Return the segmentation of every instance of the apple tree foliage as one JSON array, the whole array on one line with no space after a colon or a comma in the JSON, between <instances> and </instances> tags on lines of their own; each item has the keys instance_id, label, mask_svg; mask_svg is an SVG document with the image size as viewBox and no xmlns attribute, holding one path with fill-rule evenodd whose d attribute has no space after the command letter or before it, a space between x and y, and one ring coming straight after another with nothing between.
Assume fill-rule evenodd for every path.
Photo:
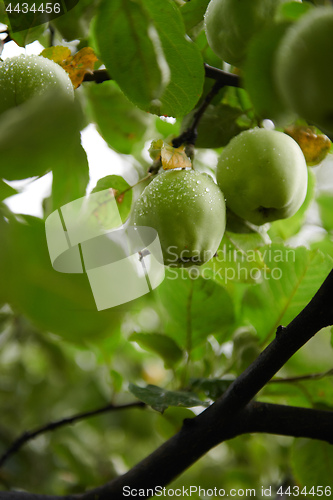
<instances>
[{"instance_id":1,"label":"apple tree foliage","mask_svg":"<svg viewBox=\"0 0 333 500\"><path fill-rule=\"evenodd\" d=\"M50 102L42 94L0 114L0 489L0 499L24 497L23 490L42 495L83 494L82 498L122 498L121 487L129 483L134 488L151 486L254 489L258 499L262 488L271 488L273 498L282 498L282 492L298 491L313 498L322 487L333 487L333 373L332 306L333 218L332 101L333 7L329 0L296 1L242 0L245 10L232 14L226 0L224 10L233 37L246 24L246 47L241 36L219 53L239 52L233 60L222 61L207 42L204 18L209 0L81 0L67 4L66 14L39 18L30 13L43 3L27 1L29 15L20 26L24 13L8 11L9 2L0 1L1 49L12 43L24 49L38 40L41 56L51 59L68 72L75 88L75 103L65 103L55 94ZM86 274L62 274L52 269L45 237L45 219L56 209L85 195L93 170L79 136L88 127L95 127L118 161L106 163L108 174L88 189L113 189L123 221L132 222L135 204L145 187L165 169L192 167L216 180L218 158L233 138L256 127L273 129L298 141L307 162L307 191L303 204L294 215L258 226L232 213L227 200L226 229L215 256L201 266L165 268L166 278L155 291L120 306L97 311ZM24 189L22 179L31 182L52 172L52 190L43 200L41 217L12 212L8 200ZM306 47L312 15L320 23L306 56L294 63L295 51L284 53L289 41L297 46L298 34ZM240 153L245 186L256 160ZM170 225L181 207L164 199ZM242 183L233 194L236 206L242 203ZM265 191L279 192L276 175ZM1 73L1 92L6 93L6 77ZM258 20L249 2L260 5ZM200 239L202 229L198 224L194 238ZM287 174L297 188L297 176ZM212 0L217 13L221 0Z\"/></svg>"}]
</instances>

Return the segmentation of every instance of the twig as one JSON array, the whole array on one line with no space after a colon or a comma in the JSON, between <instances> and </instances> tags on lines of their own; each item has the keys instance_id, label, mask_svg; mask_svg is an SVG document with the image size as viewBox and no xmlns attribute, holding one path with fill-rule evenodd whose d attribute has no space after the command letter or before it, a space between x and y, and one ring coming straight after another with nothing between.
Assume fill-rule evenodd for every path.
<instances>
[{"instance_id":1,"label":"twig","mask_svg":"<svg viewBox=\"0 0 333 500\"><path fill-rule=\"evenodd\" d=\"M207 78L210 78L220 82L223 86L240 87L242 84L241 80L239 75L231 73L225 71L211 66L207 64L204 64L205 70L205 74Z\"/></svg>"},{"instance_id":2,"label":"twig","mask_svg":"<svg viewBox=\"0 0 333 500\"><path fill-rule=\"evenodd\" d=\"M268 382L270 383L292 383L307 380L316 380L321 379L327 376L332 376L333 374L333 369L331 369L325 372L317 373L316 373L298 376L293 377L279 378L273 378L273 379Z\"/></svg>"},{"instance_id":3,"label":"twig","mask_svg":"<svg viewBox=\"0 0 333 500\"><path fill-rule=\"evenodd\" d=\"M53 26L51 25L53 24L49 24L49 30L50 34L49 45L50 47L54 46L55 38L55 30Z\"/></svg>"},{"instance_id":4,"label":"twig","mask_svg":"<svg viewBox=\"0 0 333 500\"><path fill-rule=\"evenodd\" d=\"M153 175L149 170L149 173L145 176L137 181L135 184L130 186L121 192L117 195L116 196L116 200L117 200L121 197L127 192L131 190L135 187L137 186L141 183L149 179Z\"/></svg>"},{"instance_id":5,"label":"twig","mask_svg":"<svg viewBox=\"0 0 333 500\"><path fill-rule=\"evenodd\" d=\"M90 82L94 82L98 84L103 82L106 81L112 80L112 78L109 74L106 69L99 69L101 70L96 70L91 73L86 73L84 77L83 81Z\"/></svg>"},{"instance_id":6,"label":"twig","mask_svg":"<svg viewBox=\"0 0 333 500\"><path fill-rule=\"evenodd\" d=\"M239 75L233 74L211 66L204 64L205 72L206 77L219 81L222 86L228 86L237 87L241 86L241 80ZM105 81L112 80L112 77L105 68L93 71L92 73L86 73L83 81L93 81L96 83L101 83Z\"/></svg>"},{"instance_id":7,"label":"twig","mask_svg":"<svg viewBox=\"0 0 333 500\"><path fill-rule=\"evenodd\" d=\"M11 41L12 41L12 39L9 33L7 33L7 35L2 41L3 44L7 43Z\"/></svg>"},{"instance_id":8,"label":"twig","mask_svg":"<svg viewBox=\"0 0 333 500\"><path fill-rule=\"evenodd\" d=\"M189 128L188 128L181 134L177 138L173 139L172 143L173 147L177 148L185 143L193 145L195 144L197 137L197 128L202 117L208 106L213 99L223 87L225 85L220 80L216 80L210 91L209 91L204 100L200 106L196 111L194 115L193 121Z\"/></svg>"},{"instance_id":9,"label":"twig","mask_svg":"<svg viewBox=\"0 0 333 500\"><path fill-rule=\"evenodd\" d=\"M103 407L90 411L77 414L57 421L51 422L45 425L29 431L26 431L13 442L0 458L0 467L2 467L7 460L14 454L27 442L33 439L39 435L79 421L87 418L111 411L115 411L137 407L146 407L145 403L140 402L127 403L129 404L117 405L109 404Z\"/></svg>"}]
</instances>

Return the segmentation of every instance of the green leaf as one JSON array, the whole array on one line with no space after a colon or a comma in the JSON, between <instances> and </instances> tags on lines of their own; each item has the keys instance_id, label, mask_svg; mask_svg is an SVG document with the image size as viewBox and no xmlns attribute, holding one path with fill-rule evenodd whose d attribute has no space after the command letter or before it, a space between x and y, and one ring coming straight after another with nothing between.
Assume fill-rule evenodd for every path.
<instances>
[{"instance_id":1,"label":"green leaf","mask_svg":"<svg viewBox=\"0 0 333 500\"><path fill-rule=\"evenodd\" d=\"M262 283L249 288L244 295L243 302L243 321L254 326L261 340L268 340L280 324L286 325L306 306L327 276L332 267L332 259L324 256L320 251L310 251L303 247L294 249L285 247L281 245L272 245L260 249L267 268Z\"/></svg>"},{"instance_id":2,"label":"green leaf","mask_svg":"<svg viewBox=\"0 0 333 500\"><path fill-rule=\"evenodd\" d=\"M115 0L111 2L104 0L101 4L97 17L94 33L102 59L110 73L130 100L140 107L147 110L151 107L152 101L159 99L167 81L163 81L163 71L160 60L164 59L163 53L159 54L154 42L154 37L158 37L155 26L152 22L148 8L142 1L134 2L127 0Z\"/></svg>"},{"instance_id":3,"label":"green leaf","mask_svg":"<svg viewBox=\"0 0 333 500\"><path fill-rule=\"evenodd\" d=\"M308 2L304 2L302 3L294 1L284 2L279 5L276 16L279 21L283 20L284 21L296 21L314 7Z\"/></svg>"},{"instance_id":4,"label":"green leaf","mask_svg":"<svg viewBox=\"0 0 333 500\"><path fill-rule=\"evenodd\" d=\"M140 400L147 404L157 411L163 413L169 406L180 407L186 407L188 408L198 406L203 406L207 405L203 402L193 393L182 391L170 391L150 384L145 387L140 387L134 384L129 384L129 391Z\"/></svg>"},{"instance_id":5,"label":"green leaf","mask_svg":"<svg viewBox=\"0 0 333 500\"><path fill-rule=\"evenodd\" d=\"M296 383L277 383L273 382L268 384L264 387L260 393L260 401L265 402L276 404L286 404L286 402L290 405L302 407L312 407L311 402L308 394L307 393L307 389L300 384Z\"/></svg>"},{"instance_id":6,"label":"green leaf","mask_svg":"<svg viewBox=\"0 0 333 500\"><path fill-rule=\"evenodd\" d=\"M18 191L9 185L1 179L0 180L0 201L2 201L7 198L16 194L18 194Z\"/></svg>"},{"instance_id":7,"label":"green leaf","mask_svg":"<svg viewBox=\"0 0 333 500\"><path fill-rule=\"evenodd\" d=\"M43 175L47 172L62 166L73 146L73 142L76 138L81 126L82 115L77 105L59 97L58 93L54 92L51 96L49 93L33 98L18 106L7 111L1 115L0 128L0 154L1 158L0 171L0 176L9 180L14 180Z\"/></svg>"},{"instance_id":8,"label":"green leaf","mask_svg":"<svg viewBox=\"0 0 333 500\"><path fill-rule=\"evenodd\" d=\"M75 6L64 15L58 17L52 20L52 24L61 34L64 39L69 41L78 39L80 40L88 38L89 30L94 15L99 2L99 0L79 0Z\"/></svg>"},{"instance_id":9,"label":"green leaf","mask_svg":"<svg viewBox=\"0 0 333 500\"><path fill-rule=\"evenodd\" d=\"M159 418L156 423L156 427L159 433L164 439L168 439L172 437L175 433L179 432L183 425L184 420L187 419L194 418L195 416L194 411L187 408L181 407L168 407L164 412L162 418Z\"/></svg>"},{"instance_id":10,"label":"green leaf","mask_svg":"<svg viewBox=\"0 0 333 500\"><path fill-rule=\"evenodd\" d=\"M316 200L318 204L320 212L320 215L324 229L329 232L333 230L333 196L329 194L321 194Z\"/></svg>"},{"instance_id":11,"label":"green leaf","mask_svg":"<svg viewBox=\"0 0 333 500\"><path fill-rule=\"evenodd\" d=\"M180 133L180 121L178 120L174 123L170 123L166 121L163 117L156 117L155 126L158 133L161 134L164 139L169 138L169 136L175 137L179 135Z\"/></svg>"},{"instance_id":12,"label":"green leaf","mask_svg":"<svg viewBox=\"0 0 333 500\"><path fill-rule=\"evenodd\" d=\"M139 0L135 2L127 0L115 0L111 2L103 0L98 14L94 33L101 57L112 77L131 101L142 109L161 115L175 116L181 116L189 112L195 105L201 95L204 78L204 68L200 52L196 45L186 38L184 26L180 13L171 0L160 2L153 0Z\"/></svg>"},{"instance_id":13,"label":"green leaf","mask_svg":"<svg viewBox=\"0 0 333 500\"><path fill-rule=\"evenodd\" d=\"M142 348L147 349L154 352L160 356L164 360L166 367L170 368L182 358L182 352L174 340L169 337L165 335L154 333L133 333L129 338L130 342L131 341L137 342Z\"/></svg>"},{"instance_id":14,"label":"green leaf","mask_svg":"<svg viewBox=\"0 0 333 500\"><path fill-rule=\"evenodd\" d=\"M97 125L97 129L108 145L119 153L130 154L139 141L142 139L152 118L151 116L135 107L124 95L116 84L112 81L108 81L98 85L92 83L84 86L85 92L88 99L87 106L88 113Z\"/></svg>"},{"instance_id":15,"label":"green leaf","mask_svg":"<svg viewBox=\"0 0 333 500\"><path fill-rule=\"evenodd\" d=\"M0 23L4 24L8 26L9 22L7 12L6 14L5 6L3 2L3 0L0 0Z\"/></svg>"},{"instance_id":16,"label":"green leaf","mask_svg":"<svg viewBox=\"0 0 333 500\"><path fill-rule=\"evenodd\" d=\"M132 201L132 189L130 189L130 185L127 183L123 177L116 175L110 175L103 178L99 179L96 186L91 192L94 193L109 189L113 190L113 193L116 198L117 205L122 221L125 222L129 215L131 209ZM100 216L103 216L103 211L106 207L101 207L100 212Z\"/></svg>"},{"instance_id":17,"label":"green leaf","mask_svg":"<svg viewBox=\"0 0 333 500\"><path fill-rule=\"evenodd\" d=\"M15 41L18 46L24 47L29 44L39 39L43 34L47 28L47 24L41 24L41 25L23 30L19 30L19 26L14 26L14 31L10 30L11 38Z\"/></svg>"},{"instance_id":18,"label":"green leaf","mask_svg":"<svg viewBox=\"0 0 333 500\"><path fill-rule=\"evenodd\" d=\"M4 295L7 301L15 312L24 314L39 328L56 334L66 339L77 343L92 342L111 334L118 324L121 316L120 309L114 308L103 311L97 310L87 276L83 274L68 274L55 271L52 267L47 247L45 233L45 225L42 220L29 216L21 216L23 223L19 222L12 218L1 233L1 240L0 250L1 254L2 276L0 290L0 296Z\"/></svg>"},{"instance_id":19,"label":"green leaf","mask_svg":"<svg viewBox=\"0 0 333 500\"><path fill-rule=\"evenodd\" d=\"M86 190L89 179L89 167L87 157L85 151L81 145L80 136L78 133L77 139L73 144L72 148L68 152L61 165L58 166L53 172L52 195L52 207L51 212L70 202L82 197L86 194Z\"/></svg>"},{"instance_id":20,"label":"green leaf","mask_svg":"<svg viewBox=\"0 0 333 500\"><path fill-rule=\"evenodd\" d=\"M314 242L310 245L310 249L313 250L319 250L324 254L331 257L333 260L333 244L332 237L328 234L326 234L322 240Z\"/></svg>"},{"instance_id":21,"label":"green leaf","mask_svg":"<svg viewBox=\"0 0 333 500\"><path fill-rule=\"evenodd\" d=\"M299 439L294 441L291 457L292 471L298 483L303 487L309 488L314 487L321 486L324 492L326 486L330 486L332 482L333 456L333 448L329 443L321 441L306 439ZM330 491L328 496L331 496L331 489Z\"/></svg>"},{"instance_id":22,"label":"green leaf","mask_svg":"<svg viewBox=\"0 0 333 500\"><path fill-rule=\"evenodd\" d=\"M185 26L187 32L189 31L203 21L203 18L210 0L192 0L187 2L181 6L180 11L182 15Z\"/></svg>"},{"instance_id":23,"label":"green leaf","mask_svg":"<svg viewBox=\"0 0 333 500\"><path fill-rule=\"evenodd\" d=\"M175 340L181 348L190 351L204 342L211 333L225 334L234 320L233 303L227 291L210 279L201 278L198 268L187 269L166 268L166 275L163 282L156 291L158 297L166 311L167 319L165 330L168 335Z\"/></svg>"}]
</instances>

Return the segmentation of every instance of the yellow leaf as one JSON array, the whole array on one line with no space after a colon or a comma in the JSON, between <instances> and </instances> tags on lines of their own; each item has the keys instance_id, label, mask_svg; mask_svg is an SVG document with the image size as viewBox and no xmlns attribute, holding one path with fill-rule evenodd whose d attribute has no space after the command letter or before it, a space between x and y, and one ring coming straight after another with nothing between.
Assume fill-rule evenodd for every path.
<instances>
[{"instance_id":1,"label":"yellow leaf","mask_svg":"<svg viewBox=\"0 0 333 500\"><path fill-rule=\"evenodd\" d=\"M331 147L331 140L325 135L316 131L315 127L292 125L285 129L285 132L293 138L299 145L304 155L306 161L309 166L313 166L319 164L327 155Z\"/></svg>"},{"instance_id":2,"label":"yellow leaf","mask_svg":"<svg viewBox=\"0 0 333 500\"><path fill-rule=\"evenodd\" d=\"M61 66L71 57L71 52L69 48L68 47L58 46L53 46L55 47L50 47L43 50L40 55L51 60L52 60Z\"/></svg>"},{"instance_id":3,"label":"yellow leaf","mask_svg":"<svg viewBox=\"0 0 333 500\"><path fill-rule=\"evenodd\" d=\"M77 88L82 82L86 73L90 73L93 71L95 63L98 59L91 48L85 47L75 54L72 58L68 59L67 63L63 67L68 73L70 77L73 84L74 88Z\"/></svg>"},{"instance_id":4,"label":"yellow leaf","mask_svg":"<svg viewBox=\"0 0 333 500\"><path fill-rule=\"evenodd\" d=\"M68 73L74 87L76 89L82 82L86 73L93 71L95 63L98 59L90 47L86 47L77 52L73 57L70 51L67 47L56 46L45 49L41 52L42 56L52 60L61 66Z\"/></svg>"},{"instance_id":5,"label":"yellow leaf","mask_svg":"<svg viewBox=\"0 0 333 500\"><path fill-rule=\"evenodd\" d=\"M164 170L179 168L191 167L191 161L187 156L185 152L184 145L178 148L174 148L168 144L164 144L161 150L161 154L162 164Z\"/></svg>"}]
</instances>

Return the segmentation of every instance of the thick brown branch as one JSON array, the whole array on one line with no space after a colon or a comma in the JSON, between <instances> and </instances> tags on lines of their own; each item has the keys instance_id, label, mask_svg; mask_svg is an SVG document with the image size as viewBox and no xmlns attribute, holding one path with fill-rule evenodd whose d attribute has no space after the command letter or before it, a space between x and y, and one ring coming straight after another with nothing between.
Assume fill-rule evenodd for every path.
<instances>
[{"instance_id":1,"label":"thick brown branch","mask_svg":"<svg viewBox=\"0 0 333 500\"><path fill-rule=\"evenodd\" d=\"M240 413L238 419L243 416L243 430L246 432L275 434L296 437L303 437L325 441L333 445L333 412L304 408L286 406L255 402L251 402L245 409L245 411Z\"/></svg>"},{"instance_id":2,"label":"thick brown branch","mask_svg":"<svg viewBox=\"0 0 333 500\"><path fill-rule=\"evenodd\" d=\"M221 442L246 433L261 433L276 434L294 437L302 437L326 441L333 444L333 412L325 411L256 402L251 402L237 414L230 425L226 429L221 427L216 429L216 442ZM79 496L53 497L24 493L20 492L0 493L0 500L88 500L92 499L96 500L117 499L123 498L122 489L125 486L140 488L152 487L151 485L147 486L145 478L145 471L143 471L142 481L132 484L128 475L126 481L121 480L125 477L120 478L121 482L117 480L103 487ZM158 477L155 485L161 485Z\"/></svg>"},{"instance_id":3,"label":"thick brown branch","mask_svg":"<svg viewBox=\"0 0 333 500\"><path fill-rule=\"evenodd\" d=\"M269 404L257 402L252 402L237 413L227 426L215 426L210 430L195 423L197 419L189 420L180 433L162 446L159 450L159 461L165 463L166 468L170 467L170 463L167 459L167 449L171 444L175 451L174 460L180 465L184 456L190 456L197 448L197 440L203 445L206 437L213 433L213 440L210 440L210 448L227 440L246 433L261 433L276 434L294 437L301 437L322 440L333 444L333 412ZM82 495L80 500L106 500L110 498L123 498L122 492L124 487L150 489L167 484L165 480L165 473L169 474L167 470L155 469L154 464L158 457L155 452L125 475L102 487Z\"/></svg>"},{"instance_id":4,"label":"thick brown branch","mask_svg":"<svg viewBox=\"0 0 333 500\"><path fill-rule=\"evenodd\" d=\"M329 275L316 294L302 312L286 327L279 327L275 338L271 343L247 369L230 385L228 389L220 399L197 417L191 420L186 420L181 431L174 436L149 456L143 460L127 473L109 484L91 493L86 494L84 500L92 500L96 492L100 500L106 500L112 492L118 498L123 486L153 488L158 485L164 486L174 479L213 447L220 443L222 439L228 439L241 432L240 428L236 429L239 419L237 415L253 398L257 393L283 366L294 353L322 328L333 324L333 310L332 306L333 288L333 270Z\"/></svg>"}]
</instances>

